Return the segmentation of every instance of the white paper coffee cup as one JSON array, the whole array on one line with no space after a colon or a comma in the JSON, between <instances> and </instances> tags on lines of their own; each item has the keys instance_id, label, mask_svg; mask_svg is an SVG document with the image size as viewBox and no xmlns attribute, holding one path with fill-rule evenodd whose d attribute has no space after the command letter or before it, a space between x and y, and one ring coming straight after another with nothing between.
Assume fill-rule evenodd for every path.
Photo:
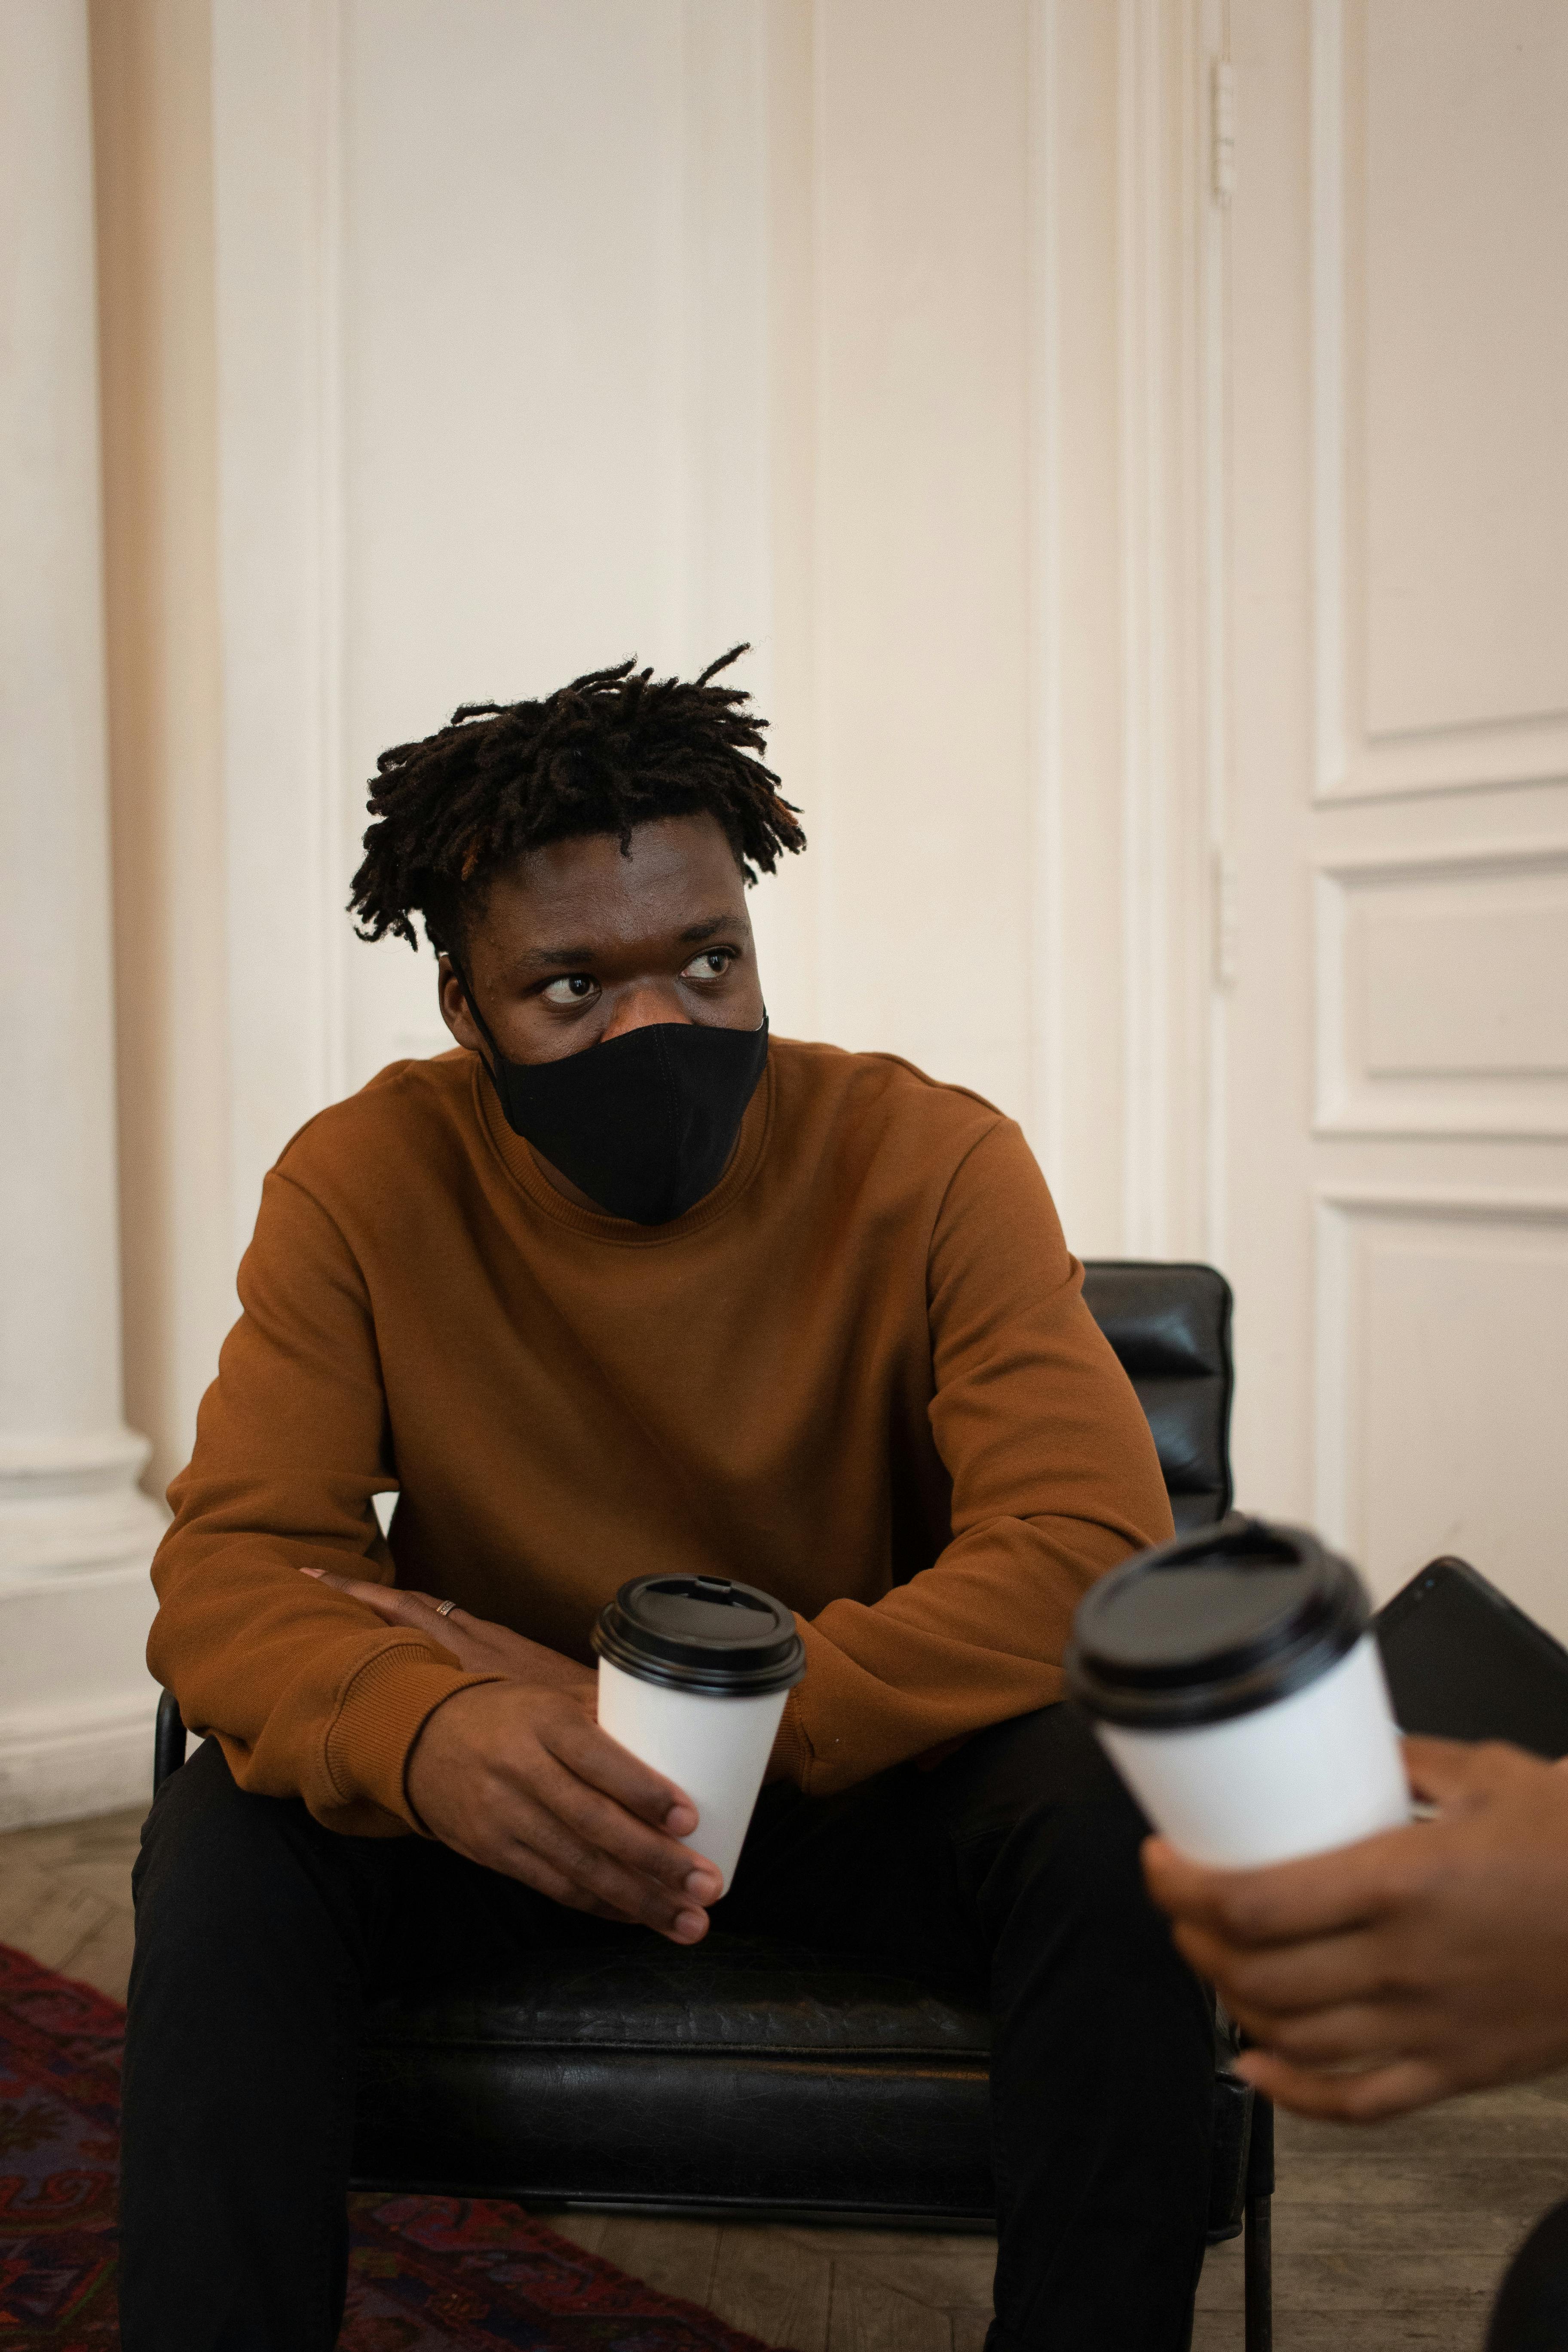
<instances>
[{"instance_id":1,"label":"white paper coffee cup","mask_svg":"<svg viewBox=\"0 0 1568 2352\"><path fill-rule=\"evenodd\" d=\"M1364 1589L1352 1568L1307 1532L1237 1516L1131 1560L1091 1589L1079 1607L1067 1664L1070 1692L1085 1706L1108 1753L1155 1828L1196 1860L1223 1867L1257 1867L1348 1844L1409 1820L1410 1795Z\"/></svg>"},{"instance_id":2,"label":"white paper coffee cup","mask_svg":"<svg viewBox=\"0 0 1568 2352\"><path fill-rule=\"evenodd\" d=\"M789 1693L805 1673L805 1647L789 1609L759 1589L718 1577L678 1575L638 1579L625 1586L601 1613L593 1639L598 1656L598 1722L611 1738L683 1790L699 1811L698 1827L681 1842L711 1862L729 1888Z\"/></svg>"}]
</instances>

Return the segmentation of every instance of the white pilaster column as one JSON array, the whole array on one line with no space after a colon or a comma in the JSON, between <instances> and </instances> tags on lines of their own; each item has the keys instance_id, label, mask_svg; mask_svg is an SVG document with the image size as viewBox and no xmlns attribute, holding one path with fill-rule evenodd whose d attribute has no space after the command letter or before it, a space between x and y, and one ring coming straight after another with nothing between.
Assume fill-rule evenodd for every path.
<instances>
[{"instance_id":1,"label":"white pilaster column","mask_svg":"<svg viewBox=\"0 0 1568 2352\"><path fill-rule=\"evenodd\" d=\"M86 0L0 0L0 1829L128 1804L149 1789L153 1689L142 1655L153 1603L146 1570L163 1516L135 1485L148 1449L121 1419L90 89Z\"/></svg>"}]
</instances>

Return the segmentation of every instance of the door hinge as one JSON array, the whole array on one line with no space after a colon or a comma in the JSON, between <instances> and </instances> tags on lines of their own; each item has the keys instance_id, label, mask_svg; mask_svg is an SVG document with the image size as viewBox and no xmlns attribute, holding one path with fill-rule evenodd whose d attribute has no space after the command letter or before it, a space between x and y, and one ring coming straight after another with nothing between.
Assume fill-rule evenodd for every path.
<instances>
[{"instance_id":1,"label":"door hinge","mask_svg":"<svg viewBox=\"0 0 1568 2352\"><path fill-rule=\"evenodd\" d=\"M1213 61L1211 85L1211 186L1215 200L1227 205L1234 193L1236 161L1236 87L1234 64L1227 58L1217 58Z\"/></svg>"}]
</instances>

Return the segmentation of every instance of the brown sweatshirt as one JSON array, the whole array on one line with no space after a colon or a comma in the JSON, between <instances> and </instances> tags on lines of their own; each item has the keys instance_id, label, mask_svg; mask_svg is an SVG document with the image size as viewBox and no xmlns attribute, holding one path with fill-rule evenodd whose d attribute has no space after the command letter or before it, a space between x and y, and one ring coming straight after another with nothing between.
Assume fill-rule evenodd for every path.
<instances>
[{"instance_id":1,"label":"brown sweatshirt","mask_svg":"<svg viewBox=\"0 0 1568 2352\"><path fill-rule=\"evenodd\" d=\"M809 1668L788 1706L778 1755L803 1790L825 1793L1054 1698L1074 1602L1094 1577L1173 1525L1152 1440L1132 1391L1089 1313L1046 1186L1018 1128L983 1100L894 1059L775 1038L728 1171L713 1193L672 1224L647 1229L569 1204L505 1124L479 1060L465 1052L395 1065L297 1134L270 1174L238 1284L242 1310L201 1409L194 1459L169 1491L176 1516L153 1567L159 1601L149 1661L194 1729L216 1731L241 1786L301 1799L331 1828L375 1835L414 1825L404 1788L405 1758L429 1713L470 1675L441 1647L296 1571L306 1563L435 1592L587 1663L595 1612L626 1578L672 1570L732 1574L783 1597L802 1622ZM381 1538L371 1497L398 1490L390 1540Z\"/></svg>"}]
</instances>

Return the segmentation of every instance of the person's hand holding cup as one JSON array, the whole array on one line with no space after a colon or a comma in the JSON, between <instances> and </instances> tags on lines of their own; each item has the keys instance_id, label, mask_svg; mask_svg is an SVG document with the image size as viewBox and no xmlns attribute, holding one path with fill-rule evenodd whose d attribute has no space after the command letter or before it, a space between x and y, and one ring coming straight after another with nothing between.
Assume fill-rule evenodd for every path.
<instances>
[{"instance_id":1,"label":"person's hand holding cup","mask_svg":"<svg viewBox=\"0 0 1568 2352\"><path fill-rule=\"evenodd\" d=\"M599 1662L598 1723L611 1738L691 1797L699 1817L689 1841L715 1866L724 1889L729 1887L790 1691L805 1673L805 1645L788 1608L754 1586L696 1572L640 1578L626 1583L602 1612L593 1637Z\"/></svg>"}]
</instances>

